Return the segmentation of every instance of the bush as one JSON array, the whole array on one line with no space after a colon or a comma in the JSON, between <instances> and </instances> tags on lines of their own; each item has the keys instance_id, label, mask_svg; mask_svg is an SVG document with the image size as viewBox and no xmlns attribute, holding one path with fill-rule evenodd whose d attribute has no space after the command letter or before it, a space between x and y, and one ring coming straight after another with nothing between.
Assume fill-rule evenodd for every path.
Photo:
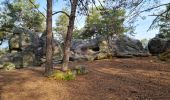
<instances>
[{"instance_id":1,"label":"bush","mask_svg":"<svg viewBox=\"0 0 170 100\"><path fill-rule=\"evenodd\" d=\"M70 80L74 80L75 78L75 74L71 71L70 70L66 72L63 72L58 70L54 72L53 73L50 77L51 78L58 80L68 80L66 81Z\"/></svg>"}]
</instances>

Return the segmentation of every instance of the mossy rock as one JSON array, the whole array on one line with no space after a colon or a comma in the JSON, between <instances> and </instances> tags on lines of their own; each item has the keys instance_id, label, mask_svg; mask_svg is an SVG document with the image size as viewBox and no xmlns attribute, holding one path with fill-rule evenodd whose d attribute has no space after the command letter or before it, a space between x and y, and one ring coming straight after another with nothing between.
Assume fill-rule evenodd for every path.
<instances>
[{"instance_id":1,"label":"mossy rock","mask_svg":"<svg viewBox=\"0 0 170 100\"><path fill-rule=\"evenodd\" d=\"M15 64L14 64L10 62L5 62L3 65L2 69L8 71L14 70L15 68Z\"/></svg>"},{"instance_id":2,"label":"mossy rock","mask_svg":"<svg viewBox=\"0 0 170 100\"><path fill-rule=\"evenodd\" d=\"M94 61L95 60L95 56L91 55L86 55L87 60L90 61Z\"/></svg>"},{"instance_id":3,"label":"mossy rock","mask_svg":"<svg viewBox=\"0 0 170 100\"><path fill-rule=\"evenodd\" d=\"M0 64L0 69L3 69L3 64Z\"/></svg>"},{"instance_id":4,"label":"mossy rock","mask_svg":"<svg viewBox=\"0 0 170 100\"><path fill-rule=\"evenodd\" d=\"M73 70L73 74L74 73L77 75L83 75L88 73L90 71L87 70L85 65L78 65L76 66L74 67L76 68L73 68L72 72Z\"/></svg>"},{"instance_id":5,"label":"mossy rock","mask_svg":"<svg viewBox=\"0 0 170 100\"><path fill-rule=\"evenodd\" d=\"M107 59L111 59L112 58L112 54L106 53L102 53L102 52L98 54L97 55L96 59L98 60Z\"/></svg>"},{"instance_id":6,"label":"mossy rock","mask_svg":"<svg viewBox=\"0 0 170 100\"><path fill-rule=\"evenodd\" d=\"M23 62L23 67L33 66L35 59L35 57L33 53L31 52L26 53L26 52L22 54Z\"/></svg>"},{"instance_id":7,"label":"mossy rock","mask_svg":"<svg viewBox=\"0 0 170 100\"><path fill-rule=\"evenodd\" d=\"M163 61L170 61L170 49L165 52L159 55L159 59Z\"/></svg>"},{"instance_id":8,"label":"mossy rock","mask_svg":"<svg viewBox=\"0 0 170 100\"><path fill-rule=\"evenodd\" d=\"M13 57L12 61L15 65L17 69L22 68L23 68L23 64L22 60L23 62L22 54L20 53L15 53Z\"/></svg>"},{"instance_id":9,"label":"mossy rock","mask_svg":"<svg viewBox=\"0 0 170 100\"><path fill-rule=\"evenodd\" d=\"M107 41L101 41L101 43L99 43L100 52L104 52L108 51L109 47L108 49L108 45Z\"/></svg>"}]
</instances>

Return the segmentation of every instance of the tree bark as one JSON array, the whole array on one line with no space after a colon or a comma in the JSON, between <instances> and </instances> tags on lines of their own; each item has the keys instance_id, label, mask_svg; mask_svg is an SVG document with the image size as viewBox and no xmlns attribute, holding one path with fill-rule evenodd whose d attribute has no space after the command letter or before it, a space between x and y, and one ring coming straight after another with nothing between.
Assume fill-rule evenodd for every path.
<instances>
[{"instance_id":1,"label":"tree bark","mask_svg":"<svg viewBox=\"0 0 170 100\"><path fill-rule=\"evenodd\" d=\"M47 0L47 18L46 22L47 20L46 25L46 58L45 71L45 75L47 75L47 76L51 74L53 70L53 65L52 58L53 54L52 45L52 38L53 40L52 33L52 0Z\"/></svg>"},{"instance_id":2,"label":"tree bark","mask_svg":"<svg viewBox=\"0 0 170 100\"><path fill-rule=\"evenodd\" d=\"M68 66L70 54L70 49L71 45L72 35L74 27L74 24L76 12L77 8L78 0L69 0L72 1L71 4L71 13L69 17L69 23L66 37L65 41L64 52L63 63L62 70L64 71L68 70Z\"/></svg>"}]
</instances>

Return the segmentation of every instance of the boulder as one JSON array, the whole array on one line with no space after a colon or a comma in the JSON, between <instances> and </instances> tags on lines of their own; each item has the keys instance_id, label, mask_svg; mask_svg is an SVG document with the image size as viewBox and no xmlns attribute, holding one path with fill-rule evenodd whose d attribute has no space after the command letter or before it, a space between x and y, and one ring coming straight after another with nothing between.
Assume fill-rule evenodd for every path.
<instances>
[{"instance_id":1,"label":"boulder","mask_svg":"<svg viewBox=\"0 0 170 100\"><path fill-rule=\"evenodd\" d=\"M101 53L96 54L96 58L94 59L98 60L107 59L111 59L112 57L112 55L110 54L101 52Z\"/></svg>"},{"instance_id":2,"label":"boulder","mask_svg":"<svg viewBox=\"0 0 170 100\"><path fill-rule=\"evenodd\" d=\"M94 39L89 39L83 40L79 39L77 40L73 40L72 44L71 45L71 51L73 51L75 53L82 54L86 54L86 51L90 49L92 49L94 51L99 51L99 42L102 40L101 37L97 37Z\"/></svg>"},{"instance_id":3,"label":"boulder","mask_svg":"<svg viewBox=\"0 0 170 100\"><path fill-rule=\"evenodd\" d=\"M109 45L107 41L105 40L103 40L99 42L99 51L102 52L110 52L108 51L109 49Z\"/></svg>"},{"instance_id":4,"label":"boulder","mask_svg":"<svg viewBox=\"0 0 170 100\"><path fill-rule=\"evenodd\" d=\"M94 39L82 40L74 40L71 47L72 53L70 61L71 60L88 60L92 61L96 59L97 60L105 59L109 59L113 57L113 56L120 57L125 57L142 56L149 56L149 53L143 48L142 43L138 40L130 38L129 37L124 35L125 36L117 36L109 37L109 39L108 39L102 37L98 37Z\"/></svg>"},{"instance_id":5,"label":"boulder","mask_svg":"<svg viewBox=\"0 0 170 100\"><path fill-rule=\"evenodd\" d=\"M12 56L12 58L11 62L13 62L15 64L16 68L23 68L23 61L22 54L19 52L15 54Z\"/></svg>"},{"instance_id":6,"label":"boulder","mask_svg":"<svg viewBox=\"0 0 170 100\"><path fill-rule=\"evenodd\" d=\"M6 71L10 71L15 69L15 64L14 64L10 62L6 62L5 64L4 62L2 69Z\"/></svg>"},{"instance_id":7,"label":"boulder","mask_svg":"<svg viewBox=\"0 0 170 100\"><path fill-rule=\"evenodd\" d=\"M110 38L109 42L110 40L110 47L112 48L112 52L114 56L119 57L126 57L141 56L149 56L149 53L147 52L146 51L143 47L141 42L139 40L130 38L130 37L124 35L122 36L115 36L111 38Z\"/></svg>"},{"instance_id":8,"label":"boulder","mask_svg":"<svg viewBox=\"0 0 170 100\"><path fill-rule=\"evenodd\" d=\"M148 44L148 48L149 52L153 55L158 55L164 52L168 49L170 48L170 44L168 43L170 43L170 39L160 38L156 37L152 39L151 39Z\"/></svg>"},{"instance_id":9,"label":"boulder","mask_svg":"<svg viewBox=\"0 0 170 100\"><path fill-rule=\"evenodd\" d=\"M16 64L17 68L25 67L29 66L40 65L45 61L43 60L42 62L42 58L45 59L46 47L46 35L45 33L40 36L42 37L39 37L39 33L34 32L28 29L23 28L19 27L13 29L13 34L9 40L9 46L10 52L14 52L15 49L15 56L14 54L12 58L11 62L12 61ZM63 56L62 49L59 43L59 42L54 39L53 40L53 59L56 60L61 60ZM17 60L18 59L20 60Z\"/></svg>"},{"instance_id":10,"label":"boulder","mask_svg":"<svg viewBox=\"0 0 170 100\"><path fill-rule=\"evenodd\" d=\"M96 58L95 55L98 51L99 53L99 40L100 40L98 36L97 38L93 39L88 39L84 40L80 39L73 40L71 46L71 53L70 60L73 61L92 61Z\"/></svg>"},{"instance_id":11,"label":"boulder","mask_svg":"<svg viewBox=\"0 0 170 100\"><path fill-rule=\"evenodd\" d=\"M63 50L61 46L61 45L57 40L53 39L53 59L56 60L61 60L63 57ZM45 58L46 48L46 36L44 32L40 38L40 42L39 43L40 45L38 49L38 54L40 57L41 58Z\"/></svg>"},{"instance_id":12,"label":"boulder","mask_svg":"<svg viewBox=\"0 0 170 100\"><path fill-rule=\"evenodd\" d=\"M165 61L169 61L170 63L170 49L169 49L163 53L161 53L158 57L160 60Z\"/></svg>"},{"instance_id":13,"label":"boulder","mask_svg":"<svg viewBox=\"0 0 170 100\"><path fill-rule=\"evenodd\" d=\"M9 47L10 53L12 50L23 51L25 50L29 47L33 49L31 50L36 50L36 49L39 45L39 38L38 33L34 32L31 31L31 30L19 27L15 28L13 30L13 35L10 37L9 42Z\"/></svg>"},{"instance_id":14,"label":"boulder","mask_svg":"<svg viewBox=\"0 0 170 100\"><path fill-rule=\"evenodd\" d=\"M79 65L75 66L73 69L72 67L72 72L76 75L83 75L88 73L90 71L88 71L86 66L84 65Z\"/></svg>"},{"instance_id":15,"label":"boulder","mask_svg":"<svg viewBox=\"0 0 170 100\"><path fill-rule=\"evenodd\" d=\"M28 67L29 66L36 65L36 61L35 63L36 59L35 61L35 55L31 52L26 52L28 53L24 52L22 54L22 61L23 67Z\"/></svg>"}]
</instances>

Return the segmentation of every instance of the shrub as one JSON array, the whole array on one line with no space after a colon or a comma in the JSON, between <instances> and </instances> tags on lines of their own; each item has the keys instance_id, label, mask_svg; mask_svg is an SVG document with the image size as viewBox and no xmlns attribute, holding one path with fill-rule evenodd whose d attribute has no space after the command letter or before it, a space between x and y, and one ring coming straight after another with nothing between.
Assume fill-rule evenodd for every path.
<instances>
[{"instance_id":1,"label":"shrub","mask_svg":"<svg viewBox=\"0 0 170 100\"><path fill-rule=\"evenodd\" d=\"M70 80L74 80L75 79L75 75L72 71L68 70L67 72L63 72L58 70L54 72L53 73L50 77L51 78L58 80L68 80L66 81Z\"/></svg>"}]
</instances>

